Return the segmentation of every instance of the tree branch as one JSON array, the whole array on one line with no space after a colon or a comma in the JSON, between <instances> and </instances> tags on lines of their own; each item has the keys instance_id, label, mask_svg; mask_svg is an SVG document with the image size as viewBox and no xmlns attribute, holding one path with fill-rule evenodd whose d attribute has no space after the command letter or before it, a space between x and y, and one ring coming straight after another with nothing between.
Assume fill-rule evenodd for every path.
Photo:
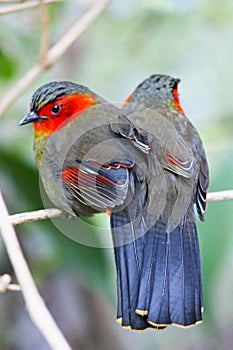
<instances>
[{"instance_id":1,"label":"tree branch","mask_svg":"<svg viewBox=\"0 0 233 350\"><path fill-rule=\"evenodd\" d=\"M21 3L26 1L28 0L0 0L0 4L3 3L19 3L17 2Z\"/></svg>"},{"instance_id":2,"label":"tree branch","mask_svg":"<svg viewBox=\"0 0 233 350\"><path fill-rule=\"evenodd\" d=\"M4 7L0 9L0 15L4 15L16 12L21 11L38 7L40 4L41 0L37 0L39 1L30 1L20 4L12 5L8 6L4 6ZM48 4L56 2L60 2L64 0L43 0L44 4Z\"/></svg>"},{"instance_id":3,"label":"tree branch","mask_svg":"<svg viewBox=\"0 0 233 350\"><path fill-rule=\"evenodd\" d=\"M30 222L52 218L63 216L64 214L61 210L54 208L49 208L51 209L40 210L10 215L9 218L11 222L12 225L19 225L25 223ZM226 190L228 191L223 191L208 193L207 197L207 201L210 202L228 200L233 200L233 190Z\"/></svg>"},{"instance_id":4,"label":"tree branch","mask_svg":"<svg viewBox=\"0 0 233 350\"><path fill-rule=\"evenodd\" d=\"M59 329L47 308L36 287L22 252L14 229L9 218L8 212L0 191L0 229L3 241L4 241L9 257L14 269L16 276L21 287L22 293L24 297L27 309L32 320L47 341L51 348L55 350L72 350Z\"/></svg>"},{"instance_id":5,"label":"tree branch","mask_svg":"<svg viewBox=\"0 0 233 350\"><path fill-rule=\"evenodd\" d=\"M0 276L0 293L4 293L8 290L13 291L21 291L21 289L19 285L17 284L11 284L12 277L8 274L3 274L5 275Z\"/></svg>"},{"instance_id":6,"label":"tree branch","mask_svg":"<svg viewBox=\"0 0 233 350\"><path fill-rule=\"evenodd\" d=\"M19 225L25 223L51 218L63 216L65 214L60 210L55 208L52 208L43 210L45 209L35 211L27 212L11 215L9 217L12 225Z\"/></svg>"},{"instance_id":7,"label":"tree branch","mask_svg":"<svg viewBox=\"0 0 233 350\"><path fill-rule=\"evenodd\" d=\"M47 55L49 47L49 19L48 10L44 0L40 0L40 4L41 20L41 39L40 48L39 61L43 62Z\"/></svg>"},{"instance_id":8,"label":"tree branch","mask_svg":"<svg viewBox=\"0 0 233 350\"><path fill-rule=\"evenodd\" d=\"M70 47L77 39L90 25L104 10L108 4L109 4L110 0L101 0L96 3L72 26L63 36L47 53L46 57L43 58L43 61L39 60L39 62L30 69L14 86L1 100L0 105L0 116L13 104L18 97L22 95L25 90L48 68L56 63L60 58Z\"/></svg>"},{"instance_id":9,"label":"tree branch","mask_svg":"<svg viewBox=\"0 0 233 350\"><path fill-rule=\"evenodd\" d=\"M233 190L225 190L227 191L223 191L208 193L207 196L207 201L210 202L216 201L231 200L233 199Z\"/></svg>"},{"instance_id":10,"label":"tree branch","mask_svg":"<svg viewBox=\"0 0 233 350\"><path fill-rule=\"evenodd\" d=\"M28 1L26 0L0 0L0 4L3 3L22 3Z\"/></svg>"}]
</instances>

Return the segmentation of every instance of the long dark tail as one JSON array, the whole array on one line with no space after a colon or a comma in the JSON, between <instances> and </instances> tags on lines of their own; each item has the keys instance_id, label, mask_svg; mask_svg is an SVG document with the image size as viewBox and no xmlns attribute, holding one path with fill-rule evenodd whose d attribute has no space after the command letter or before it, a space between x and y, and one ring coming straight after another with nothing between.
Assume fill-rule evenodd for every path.
<instances>
[{"instance_id":1,"label":"long dark tail","mask_svg":"<svg viewBox=\"0 0 233 350\"><path fill-rule=\"evenodd\" d=\"M187 218L184 221L183 225L176 228L171 232L167 234L165 224L159 219L154 226L145 234L139 237L139 233L143 228L143 222L136 228L131 224L130 226L127 210L120 213L112 213L111 222L115 247L115 254L117 274L118 307L117 318L123 327L130 329L141 330L151 327L158 329L162 329L171 324L185 327L193 325L202 320L202 293L200 259L199 247L196 227L196 223ZM124 239L127 235L128 242L125 244ZM130 234L132 238L129 243Z\"/></svg>"}]
</instances>

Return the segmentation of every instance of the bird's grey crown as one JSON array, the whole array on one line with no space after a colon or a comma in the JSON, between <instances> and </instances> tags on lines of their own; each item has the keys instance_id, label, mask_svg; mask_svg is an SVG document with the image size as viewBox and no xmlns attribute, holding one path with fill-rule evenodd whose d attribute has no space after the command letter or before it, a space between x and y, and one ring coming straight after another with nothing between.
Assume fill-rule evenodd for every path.
<instances>
[{"instance_id":1,"label":"bird's grey crown","mask_svg":"<svg viewBox=\"0 0 233 350\"><path fill-rule=\"evenodd\" d=\"M31 111L38 112L45 104L55 102L59 97L71 95L77 92L80 94L86 94L91 91L85 86L81 85L68 81L54 81L45 84L40 87L40 88L36 90L32 97L30 107Z\"/></svg>"},{"instance_id":2,"label":"bird's grey crown","mask_svg":"<svg viewBox=\"0 0 233 350\"><path fill-rule=\"evenodd\" d=\"M176 90L177 85L180 81L180 79L174 78L170 76L166 75L158 74L154 74L149 77L139 84L133 93L132 97L130 101L130 102L134 102L134 99L140 102L140 100L144 101L145 100L145 96L150 97L152 97L159 100L162 99L172 99L173 97L173 92L175 88Z\"/></svg>"}]
</instances>

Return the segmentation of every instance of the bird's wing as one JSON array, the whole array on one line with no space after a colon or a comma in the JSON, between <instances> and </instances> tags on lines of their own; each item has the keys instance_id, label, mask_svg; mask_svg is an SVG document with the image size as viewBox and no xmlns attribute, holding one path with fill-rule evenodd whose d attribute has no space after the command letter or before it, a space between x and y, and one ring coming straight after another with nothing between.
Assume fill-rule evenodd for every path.
<instances>
[{"instance_id":1,"label":"bird's wing","mask_svg":"<svg viewBox=\"0 0 233 350\"><path fill-rule=\"evenodd\" d=\"M125 200L127 196L130 179L129 176L129 171L134 165L132 161L126 161L123 163L99 164L92 161L82 161L77 159L77 168L65 168L62 173L63 182L67 191L76 199L84 204L98 208L113 208L122 204Z\"/></svg>"},{"instance_id":2,"label":"bird's wing","mask_svg":"<svg viewBox=\"0 0 233 350\"><path fill-rule=\"evenodd\" d=\"M204 153L202 157L201 156L200 167L198 177L197 187L196 194L196 207L199 218L203 221L204 219L204 214L206 209L207 203L206 199L209 183L209 175L208 164Z\"/></svg>"}]
</instances>

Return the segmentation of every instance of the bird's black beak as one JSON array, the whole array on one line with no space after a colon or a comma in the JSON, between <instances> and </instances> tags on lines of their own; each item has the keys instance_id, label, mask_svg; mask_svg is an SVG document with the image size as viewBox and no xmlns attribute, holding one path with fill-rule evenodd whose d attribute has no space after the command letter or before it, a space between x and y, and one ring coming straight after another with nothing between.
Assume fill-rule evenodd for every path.
<instances>
[{"instance_id":1,"label":"bird's black beak","mask_svg":"<svg viewBox=\"0 0 233 350\"><path fill-rule=\"evenodd\" d=\"M33 112L31 112L27 114L20 120L19 124L20 126L30 123L40 121L48 118L45 116L40 116L36 114L36 113L32 111Z\"/></svg>"}]
</instances>

